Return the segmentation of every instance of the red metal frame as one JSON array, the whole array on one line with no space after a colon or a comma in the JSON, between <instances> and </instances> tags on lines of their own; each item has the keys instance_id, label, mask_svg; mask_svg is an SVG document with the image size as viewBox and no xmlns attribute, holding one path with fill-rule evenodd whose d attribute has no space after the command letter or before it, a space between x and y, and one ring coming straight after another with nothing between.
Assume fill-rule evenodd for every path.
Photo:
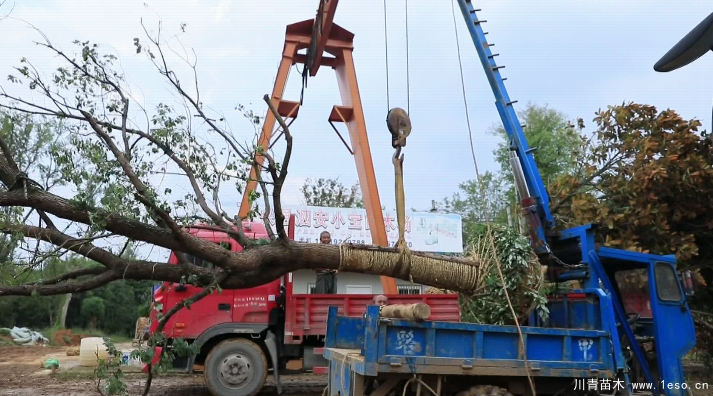
<instances>
[{"instance_id":1,"label":"red metal frame","mask_svg":"<svg viewBox=\"0 0 713 396\"><path fill-rule=\"evenodd\" d=\"M351 295L293 294L292 282L287 282L285 330L284 344L301 344L305 336L320 336L326 334L326 322L329 306L337 306L340 315L349 316L361 316L366 312L366 308L372 301L374 295L357 294ZM458 299L449 294L429 294L413 295L398 294L394 295L387 295L391 304L410 304L422 302L430 306L432 313L429 319L435 321L460 322L461 311Z\"/></svg>"},{"instance_id":2,"label":"red metal frame","mask_svg":"<svg viewBox=\"0 0 713 396\"><path fill-rule=\"evenodd\" d=\"M387 238L370 149L364 114L358 87L355 68L352 55L354 34L341 27L333 22L338 0L326 0L317 18L303 21L287 26L282 58L277 75L271 98L272 103L280 115L291 122L297 117L300 103L282 99L291 66L297 63L304 64L309 62L307 55L298 54L299 50L309 48L313 43L314 24L316 20L321 20L321 26L316 29L314 51L310 54L313 59L309 72L314 77L321 65L331 66L335 71L342 101L342 105L335 105L327 119L331 122L343 122L348 128L358 176L371 233L373 245L388 246ZM244 218L250 210L249 193L257 188L256 173L264 159L259 155L256 159L257 166L253 166L242 200L239 215ZM269 147L276 121L274 116L269 111L265 118L258 144L264 151ZM381 280L384 294L398 294L395 279L382 275ZM325 51L334 57L324 56Z\"/></svg>"}]
</instances>

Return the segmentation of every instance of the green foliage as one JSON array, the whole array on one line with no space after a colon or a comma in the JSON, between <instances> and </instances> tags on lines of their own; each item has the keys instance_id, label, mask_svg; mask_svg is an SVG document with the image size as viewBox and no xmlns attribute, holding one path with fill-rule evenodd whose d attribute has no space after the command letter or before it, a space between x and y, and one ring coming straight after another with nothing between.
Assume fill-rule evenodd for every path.
<instances>
[{"instance_id":1,"label":"green foliage","mask_svg":"<svg viewBox=\"0 0 713 396\"><path fill-rule=\"evenodd\" d=\"M16 326L37 329L53 326L59 315L59 310L64 300L64 296L44 296L40 297L4 297L0 298L0 327L11 327Z\"/></svg>"},{"instance_id":2,"label":"green foliage","mask_svg":"<svg viewBox=\"0 0 713 396\"><path fill-rule=\"evenodd\" d=\"M108 395L128 395L128 385L123 381L124 373L121 369L122 361L122 354L114 345L110 338L103 338L106 346L109 358L105 359L97 358L98 363L94 371L94 375L98 382L98 389L101 385L101 381L105 381L104 389L104 393Z\"/></svg>"},{"instance_id":3,"label":"green foliage","mask_svg":"<svg viewBox=\"0 0 713 396\"><path fill-rule=\"evenodd\" d=\"M511 223L506 210L510 208L512 222L518 217L519 212L509 157L509 140L504 129L501 125L492 129L490 133L503 138L493 153L501 169L499 173L486 172L481 177L486 198L482 198L480 185L477 180L469 180L460 184L459 189L451 198L445 198L439 205L439 210L460 214L463 219L463 232L465 241L471 241L483 230L486 220L503 225ZM580 133L584 123L579 118L577 128L562 113L544 106L530 104L523 110L519 111L518 117L526 126L523 131L531 148L537 147L534 156L544 182L548 185L561 175L567 174L577 167L577 163L586 146L586 141Z\"/></svg>"},{"instance_id":4,"label":"green foliage","mask_svg":"<svg viewBox=\"0 0 713 396\"><path fill-rule=\"evenodd\" d=\"M502 226L493 225L490 230L484 229L474 238L475 242L469 253L470 257L477 259L486 270L483 291L474 297L460 297L464 321L478 323L499 325L514 324L512 313L506 299L506 290L520 322L535 308L544 319L549 313L546 304L546 296L542 288L543 279L539 262L527 239L515 229ZM496 256L505 281L505 287L498 271ZM494 241L495 253L491 250Z\"/></svg>"},{"instance_id":5,"label":"green foliage","mask_svg":"<svg viewBox=\"0 0 713 396\"><path fill-rule=\"evenodd\" d=\"M629 103L600 110L594 120L597 125L596 137L598 144L590 149L581 173L561 177L554 190L559 192L552 199L560 223L564 226L594 222L602 225L598 241L611 247L664 254L675 254L680 261L691 263L697 261L710 264L713 254L713 247L709 242L713 237L713 196L709 193L713 186L713 145L706 132L699 133L700 122L696 120L685 120L673 110L658 111L654 106Z\"/></svg>"},{"instance_id":6,"label":"green foliage","mask_svg":"<svg viewBox=\"0 0 713 396\"><path fill-rule=\"evenodd\" d=\"M204 131L199 130L205 123L191 123L191 111L203 112L202 102L195 102L194 109L184 112L184 101L177 106L167 103L159 103L152 109L147 109L149 128L143 131L130 130L126 134L121 126L123 116L138 108L130 99L129 86L115 55L102 53L100 45L86 41L74 41L77 56L62 52L48 43L46 47L67 61L47 78L42 74L25 58L21 59L16 75L9 76L8 80L13 83L26 85L32 90L39 89L58 105L57 117L64 120L71 137L67 144L52 149L52 156L59 174L79 192L72 200L79 206L93 211L93 234L103 230L103 220L107 212L150 223L159 222L155 214L139 201L136 192L152 204L170 213L180 223L193 222L198 212L198 198L193 190L181 197L174 194L171 188L158 188L148 181L155 175L176 171L175 166L183 163L180 173L191 173L203 195L210 196L219 189L221 182L234 182L237 190L242 192L249 168L255 157L255 152L242 148L228 130L219 130L213 119L209 129L222 135L228 145L216 146L214 139L206 139ZM157 68L165 67L157 57L154 45L142 43L137 39L133 40L138 53L144 53ZM241 105L235 107L254 127L261 122L261 117ZM75 122L73 117L84 117L78 111L87 111L99 123L100 134L86 122ZM143 188L137 189L120 163L125 159L136 178L143 184ZM121 154L114 154L109 148L107 137ZM170 80L176 78L172 71L161 71ZM261 194L257 192L250 198L253 202ZM175 167L169 170L167 163ZM137 124L129 122L134 129Z\"/></svg>"},{"instance_id":7,"label":"green foliage","mask_svg":"<svg viewBox=\"0 0 713 396\"><path fill-rule=\"evenodd\" d=\"M6 143L15 162L20 170L26 173L30 178L48 189L54 186L65 184L56 168L52 167L51 160L51 153L63 144L64 125L56 120L49 120L18 112L0 109L0 136ZM4 271L12 270L10 263L13 259L13 253L21 239L19 235L3 234L0 237L0 281ZM26 210L21 207L1 207L0 212L0 224L21 224Z\"/></svg>"},{"instance_id":8,"label":"green foliage","mask_svg":"<svg viewBox=\"0 0 713 396\"><path fill-rule=\"evenodd\" d=\"M105 316L109 314L112 320L100 321L101 317L97 317L97 330L107 334L115 334L133 338L136 320L141 316L148 316L149 299L153 281L119 280L101 288L82 293L74 293L70 301L65 325L69 328L84 328L93 322L92 316L87 316L83 310L84 300L95 296L103 302ZM61 309L66 299L65 295L51 296L19 297L0 297L0 327L9 327L16 326L37 329L54 327L59 320ZM17 283L30 283L56 276L68 270L94 266L99 264L83 258L71 257L67 260L51 259L46 261L43 268L22 273L17 279L13 279L13 273L8 272L0 277L0 283L8 284ZM132 247L128 247L123 255L130 258L133 254Z\"/></svg>"},{"instance_id":9,"label":"green foliage","mask_svg":"<svg viewBox=\"0 0 713 396\"><path fill-rule=\"evenodd\" d=\"M83 300L81 307L81 312L84 317L91 318L92 328L96 328L98 322L104 318L105 312L105 307L104 300L99 297L90 297Z\"/></svg>"},{"instance_id":10,"label":"green foliage","mask_svg":"<svg viewBox=\"0 0 713 396\"><path fill-rule=\"evenodd\" d=\"M57 296L33 296L29 297L11 296L0 298L0 327L26 327L36 329L54 326L59 317L61 307L65 300L65 296L59 295ZM24 268L10 263L0 264L0 284L30 283L39 281L56 270L64 270L64 261L52 258L45 262L44 269L32 271L23 270Z\"/></svg>"},{"instance_id":11,"label":"green foliage","mask_svg":"<svg viewBox=\"0 0 713 396\"><path fill-rule=\"evenodd\" d=\"M68 310L67 321L67 327L82 327L91 322L91 317L85 316L81 310L84 300L93 297L101 298L104 302L106 315L111 315L112 320L105 320L98 323L98 328L108 334L116 334L133 337L137 318L148 316L149 299L153 282L147 281L119 280L104 287L83 293L74 294Z\"/></svg>"},{"instance_id":12,"label":"green foliage","mask_svg":"<svg viewBox=\"0 0 713 396\"><path fill-rule=\"evenodd\" d=\"M320 178L315 181L308 178L305 182L301 189L306 205L317 206L347 208L364 208L364 203L362 199L360 187L358 183L354 184L350 189L346 187L336 179L328 179Z\"/></svg>"},{"instance_id":13,"label":"green foliage","mask_svg":"<svg viewBox=\"0 0 713 396\"><path fill-rule=\"evenodd\" d=\"M542 178L546 185L554 181L558 176L571 173L575 168L585 146L585 141L580 132L584 125L581 119L577 120L578 126L574 126L563 113L547 107L529 103L526 108L518 112L519 121L525 124L524 133L530 148L535 148L534 157ZM512 171L509 160L509 140L503 127L499 126L490 132L503 138L494 152L496 160L500 165L502 176L512 183Z\"/></svg>"}]
</instances>

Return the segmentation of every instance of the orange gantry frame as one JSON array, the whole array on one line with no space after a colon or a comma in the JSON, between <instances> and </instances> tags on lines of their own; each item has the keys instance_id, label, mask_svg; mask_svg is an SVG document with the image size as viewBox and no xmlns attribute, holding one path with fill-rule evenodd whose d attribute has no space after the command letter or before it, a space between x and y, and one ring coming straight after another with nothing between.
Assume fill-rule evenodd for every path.
<instances>
[{"instance_id":1,"label":"orange gantry frame","mask_svg":"<svg viewBox=\"0 0 713 396\"><path fill-rule=\"evenodd\" d=\"M283 99L284 92L291 66L296 63L309 64L309 74L315 76L321 65L332 67L335 71L343 105L333 106L328 122L341 122L347 125L351 143L351 148L355 161L373 244L386 247L388 243L370 149L362 105L359 93L352 53L354 48L353 43L354 34L332 22L339 0L328 0L320 6L317 18L300 22L287 26L285 43L282 56L271 98L272 102L279 114L291 123L297 117L300 103ZM244 219L250 210L249 195L257 186L256 173L264 158L258 155L256 161L259 166L253 166L242 200L239 215ZM271 112L267 112L258 143L263 150L267 150L270 145L276 120ZM395 279L382 276L381 281L384 294L398 294ZM311 46L312 51L307 51L307 55L298 54L298 51ZM322 24L313 37L315 20ZM333 56L324 56L325 52Z\"/></svg>"}]
</instances>

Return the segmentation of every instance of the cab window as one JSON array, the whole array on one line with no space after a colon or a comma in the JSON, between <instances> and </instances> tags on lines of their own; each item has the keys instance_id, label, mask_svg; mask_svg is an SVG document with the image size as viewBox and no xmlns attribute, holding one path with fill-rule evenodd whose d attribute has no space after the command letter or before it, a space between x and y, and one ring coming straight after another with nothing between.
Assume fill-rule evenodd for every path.
<instances>
[{"instance_id":1,"label":"cab window","mask_svg":"<svg viewBox=\"0 0 713 396\"><path fill-rule=\"evenodd\" d=\"M214 264L189 254L185 255L189 262L195 265L202 267L211 269L214 268ZM232 250L232 244L227 242L215 242L228 250Z\"/></svg>"},{"instance_id":2,"label":"cab window","mask_svg":"<svg viewBox=\"0 0 713 396\"><path fill-rule=\"evenodd\" d=\"M638 268L629 270L620 270L615 273L614 278L620 293L621 300L626 313L637 313L643 318L652 318L652 314L650 300L648 276L648 272L646 268Z\"/></svg>"},{"instance_id":3,"label":"cab window","mask_svg":"<svg viewBox=\"0 0 713 396\"><path fill-rule=\"evenodd\" d=\"M676 274L672 266L662 262L657 262L654 267L657 294L661 301L672 302L678 302L682 299L682 294L679 286L679 282Z\"/></svg>"}]
</instances>

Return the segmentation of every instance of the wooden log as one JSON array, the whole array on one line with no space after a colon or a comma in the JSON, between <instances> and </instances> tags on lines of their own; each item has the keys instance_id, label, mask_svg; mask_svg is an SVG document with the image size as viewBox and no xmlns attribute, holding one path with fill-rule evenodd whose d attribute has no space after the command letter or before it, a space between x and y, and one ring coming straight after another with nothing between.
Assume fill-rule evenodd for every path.
<instances>
[{"instance_id":1,"label":"wooden log","mask_svg":"<svg viewBox=\"0 0 713 396\"><path fill-rule=\"evenodd\" d=\"M387 305L382 307L380 313L380 317L392 318L396 318L418 320L425 320L429 318L431 314L431 310L430 306L424 303L416 303L414 304L401 304Z\"/></svg>"}]
</instances>

